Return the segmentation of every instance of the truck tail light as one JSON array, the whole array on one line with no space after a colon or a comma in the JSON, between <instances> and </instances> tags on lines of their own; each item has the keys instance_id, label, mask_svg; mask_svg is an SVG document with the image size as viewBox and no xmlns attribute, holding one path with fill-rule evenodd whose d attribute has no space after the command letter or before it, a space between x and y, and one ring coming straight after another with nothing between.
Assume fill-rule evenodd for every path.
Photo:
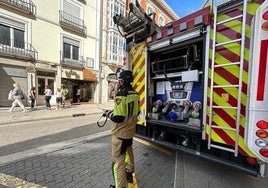
<instances>
[{"instance_id":1,"label":"truck tail light","mask_svg":"<svg viewBox=\"0 0 268 188\"><path fill-rule=\"evenodd\" d=\"M248 164L252 165L256 165L257 163L257 162L256 158L248 157L247 160Z\"/></svg>"},{"instance_id":2,"label":"truck tail light","mask_svg":"<svg viewBox=\"0 0 268 188\"><path fill-rule=\"evenodd\" d=\"M263 13L263 18L264 20L268 20L268 11L267 11Z\"/></svg>"},{"instance_id":3,"label":"truck tail light","mask_svg":"<svg viewBox=\"0 0 268 188\"><path fill-rule=\"evenodd\" d=\"M265 120L261 120L257 122L257 127L261 129L268 129L268 122L264 121Z\"/></svg>"},{"instance_id":4,"label":"truck tail light","mask_svg":"<svg viewBox=\"0 0 268 188\"><path fill-rule=\"evenodd\" d=\"M259 138L267 138L268 137L268 133L264 130L258 130L257 129L256 134Z\"/></svg>"},{"instance_id":5,"label":"truck tail light","mask_svg":"<svg viewBox=\"0 0 268 188\"><path fill-rule=\"evenodd\" d=\"M266 140L262 139L257 139L255 142L257 146L261 147L265 147L268 146L268 142Z\"/></svg>"},{"instance_id":6,"label":"truck tail light","mask_svg":"<svg viewBox=\"0 0 268 188\"><path fill-rule=\"evenodd\" d=\"M263 149L259 149L261 150L259 151L262 156L267 157L268 157L268 149L266 148L261 148Z\"/></svg>"},{"instance_id":7,"label":"truck tail light","mask_svg":"<svg viewBox=\"0 0 268 188\"><path fill-rule=\"evenodd\" d=\"M263 120L259 120L256 124L256 125L258 128L257 132L256 130L256 136L259 138L256 138L255 142L256 146L260 147L259 153L263 156L266 157L268 157L268 139L267 141L268 135L268 122ZM267 13L267 20L268 18L268 11Z\"/></svg>"}]
</instances>

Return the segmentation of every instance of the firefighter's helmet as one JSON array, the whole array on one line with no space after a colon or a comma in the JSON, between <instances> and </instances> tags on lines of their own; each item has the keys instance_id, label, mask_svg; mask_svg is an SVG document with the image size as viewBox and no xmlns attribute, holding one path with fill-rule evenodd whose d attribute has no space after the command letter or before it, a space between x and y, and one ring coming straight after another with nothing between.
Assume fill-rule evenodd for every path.
<instances>
[{"instance_id":1,"label":"firefighter's helmet","mask_svg":"<svg viewBox=\"0 0 268 188\"><path fill-rule=\"evenodd\" d=\"M118 80L124 80L130 82L132 82L133 78L132 77L132 71L128 70L120 69L121 70L117 70L117 76Z\"/></svg>"}]
</instances>

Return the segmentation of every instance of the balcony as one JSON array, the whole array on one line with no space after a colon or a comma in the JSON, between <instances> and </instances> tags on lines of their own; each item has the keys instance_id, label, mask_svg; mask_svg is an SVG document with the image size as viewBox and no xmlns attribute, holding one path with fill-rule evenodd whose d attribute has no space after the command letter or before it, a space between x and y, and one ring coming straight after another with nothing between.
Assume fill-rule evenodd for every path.
<instances>
[{"instance_id":1,"label":"balcony","mask_svg":"<svg viewBox=\"0 0 268 188\"><path fill-rule=\"evenodd\" d=\"M36 14L36 7L32 1L30 0L0 0L0 4L2 4L9 7L25 13L27 14L34 15Z\"/></svg>"},{"instance_id":2,"label":"balcony","mask_svg":"<svg viewBox=\"0 0 268 188\"><path fill-rule=\"evenodd\" d=\"M32 46L32 45L28 43L11 40L2 38L1 40L0 38L0 56L10 57L18 59L28 60L34 62L36 61L38 53Z\"/></svg>"},{"instance_id":3,"label":"balcony","mask_svg":"<svg viewBox=\"0 0 268 188\"><path fill-rule=\"evenodd\" d=\"M85 36L87 31L87 29L84 23L84 20L78 19L80 18L75 17L72 15L67 13L60 10L59 13L59 19L61 26L65 28L73 31L74 32L81 34Z\"/></svg>"},{"instance_id":4,"label":"balcony","mask_svg":"<svg viewBox=\"0 0 268 188\"><path fill-rule=\"evenodd\" d=\"M65 54L61 51L60 53L61 61L62 66L70 67L79 68L84 68L86 62L83 57L84 56L78 56L74 58L70 58L75 56L72 55L74 54L63 55Z\"/></svg>"}]
</instances>

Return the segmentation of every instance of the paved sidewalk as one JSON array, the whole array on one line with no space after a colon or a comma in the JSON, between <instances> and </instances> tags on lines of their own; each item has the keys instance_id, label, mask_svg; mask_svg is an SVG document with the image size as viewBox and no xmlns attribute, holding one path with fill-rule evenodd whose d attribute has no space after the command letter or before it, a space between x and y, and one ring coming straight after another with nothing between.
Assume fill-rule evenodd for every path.
<instances>
[{"instance_id":1,"label":"paved sidewalk","mask_svg":"<svg viewBox=\"0 0 268 188\"><path fill-rule=\"evenodd\" d=\"M45 106L38 106L33 110L27 108L27 112L23 113L21 108L20 107L16 107L14 111L11 113L7 110L10 108L0 108L0 125L6 125L21 122L35 121L47 119L64 118L64 117L73 116L96 114L100 114L104 111L101 109L112 109L113 105L112 101L111 103L101 104L86 104L67 106L61 109L56 111L54 106L51 110L47 110Z\"/></svg>"}]
</instances>

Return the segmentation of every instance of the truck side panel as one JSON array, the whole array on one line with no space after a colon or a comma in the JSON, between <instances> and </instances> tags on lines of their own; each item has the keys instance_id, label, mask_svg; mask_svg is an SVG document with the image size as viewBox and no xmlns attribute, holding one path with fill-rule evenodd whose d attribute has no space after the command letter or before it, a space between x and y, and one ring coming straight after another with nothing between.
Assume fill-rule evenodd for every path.
<instances>
[{"instance_id":1,"label":"truck side panel","mask_svg":"<svg viewBox=\"0 0 268 188\"><path fill-rule=\"evenodd\" d=\"M146 81L145 76L145 72L146 64L145 66L146 54L146 45L145 43L141 43L132 47L129 52L129 60L132 66L133 76L133 87L140 95L140 112L141 114L138 122L136 123L139 125L143 125L145 120L144 118L145 110L145 95L146 97L145 84Z\"/></svg>"},{"instance_id":2,"label":"truck side panel","mask_svg":"<svg viewBox=\"0 0 268 188\"><path fill-rule=\"evenodd\" d=\"M215 66L218 66L214 69L214 74L212 78L212 69L211 65L212 59L212 53L213 27L211 27L210 44L210 58L208 74L209 74L207 94L211 93L211 86L210 82L213 81L213 94L207 98L208 104L208 107L212 96L212 105L217 106L221 106L225 108L214 108L212 112L213 115L212 120L213 127L210 131L209 127L209 116L211 108L207 108L206 126L207 140L210 134L212 141L228 145L234 147L236 138L235 132L229 129L235 129L236 127L237 110L231 107L239 106L238 102L239 94L239 87L232 87L239 84L240 79L242 79L240 112L239 127L238 148L240 153L253 157L254 156L247 147L244 142L244 136L246 120L247 94L248 95L248 68L250 61L249 56L251 29L251 21L254 16L259 5L260 4L252 2L248 4L247 9L246 22L245 41L244 58L242 75L240 75L240 64L235 63L240 61L241 42L237 42L220 46L215 48ZM216 41L217 44L223 43L231 40L235 40L241 38L242 22L242 18L237 19L217 26ZM218 22L240 15L242 13L243 6L218 14L217 21ZM224 64L233 64L234 65L224 66ZM223 129L217 127L224 127Z\"/></svg>"}]
</instances>

